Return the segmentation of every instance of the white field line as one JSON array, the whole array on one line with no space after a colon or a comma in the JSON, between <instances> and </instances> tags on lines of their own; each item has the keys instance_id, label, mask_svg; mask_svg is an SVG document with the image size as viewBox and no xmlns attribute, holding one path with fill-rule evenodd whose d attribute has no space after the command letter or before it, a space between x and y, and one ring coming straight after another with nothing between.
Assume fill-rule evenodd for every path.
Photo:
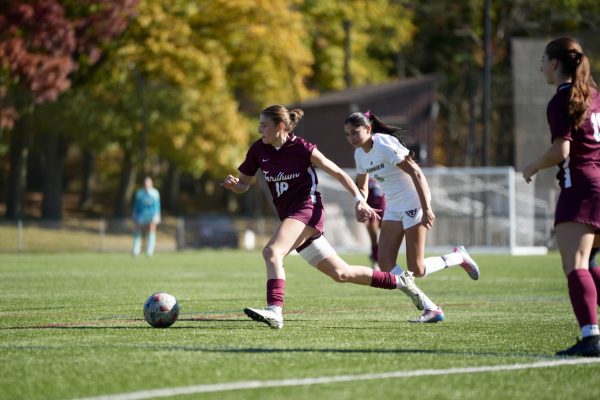
<instances>
[{"instance_id":1,"label":"white field line","mask_svg":"<svg viewBox=\"0 0 600 400\"><path fill-rule=\"evenodd\" d=\"M245 381L215 384L198 385L132 392L127 393L81 398L76 400L132 400L149 399L182 395L250 389L295 386L302 386L346 382L400 378L458 374L477 373L545 368L569 365L576 365L600 363L600 358L575 358L544 361L529 363L520 363L504 365L496 365L442 369L428 369L409 371L397 371L381 373L330 376L313 378L254 381Z\"/></svg>"}]
</instances>

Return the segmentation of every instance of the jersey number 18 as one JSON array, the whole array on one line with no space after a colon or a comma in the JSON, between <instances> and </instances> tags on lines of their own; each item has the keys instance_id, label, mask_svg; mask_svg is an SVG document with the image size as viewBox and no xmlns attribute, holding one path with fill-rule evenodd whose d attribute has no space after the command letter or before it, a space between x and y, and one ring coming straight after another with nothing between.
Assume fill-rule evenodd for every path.
<instances>
[{"instance_id":1,"label":"jersey number 18","mask_svg":"<svg viewBox=\"0 0 600 400\"><path fill-rule=\"evenodd\" d=\"M275 185L277 196L280 197L284 192L288 190L289 186L287 182L283 181L281 182L276 182Z\"/></svg>"}]
</instances>

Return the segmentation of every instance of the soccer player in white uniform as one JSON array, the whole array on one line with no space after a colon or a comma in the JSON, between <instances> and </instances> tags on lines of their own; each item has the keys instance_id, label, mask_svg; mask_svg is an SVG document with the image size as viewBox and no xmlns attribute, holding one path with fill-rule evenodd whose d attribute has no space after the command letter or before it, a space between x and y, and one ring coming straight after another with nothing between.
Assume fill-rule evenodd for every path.
<instances>
[{"instance_id":1,"label":"soccer player in white uniform","mask_svg":"<svg viewBox=\"0 0 600 400\"><path fill-rule=\"evenodd\" d=\"M479 279L479 267L462 246L456 247L452 253L443 256L424 258L426 233L433 225L435 217L431 207L431 194L425 177L408 150L397 137L401 129L384 123L370 112L364 113L356 112L346 118L344 128L347 139L355 149L355 159L358 178L358 186L363 196L368 194L368 180L370 176L379 182L386 196L387 203L380 231L378 262L381 270L397 274L403 270L396 262L400 246L406 236L406 248L407 268L417 277L424 277L445 268L457 265L461 265L473 280ZM410 322L433 323L445 320L444 311L428 298L423 314Z\"/></svg>"},{"instance_id":2,"label":"soccer player in white uniform","mask_svg":"<svg viewBox=\"0 0 600 400\"><path fill-rule=\"evenodd\" d=\"M144 178L144 187L137 190L135 196L132 215L134 226L133 255L137 256L141 253L142 239L142 233L147 233L146 244L146 254L151 257L154 251L156 240L156 227L160 222L161 216L160 195L157 189L153 188L153 182L151 177Z\"/></svg>"},{"instance_id":3,"label":"soccer player in white uniform","mask_svg":"<svg viewBox=\"0 0 600 400\"><path fill-rule=\"evenodd\" d=\"M294 134L294 129L305 113L299 109L289 110L281 105L272 105L262 110L259 117L259 132L261 137L250 146L245 159L238 168L238 176L229 175L222 182L223 187L236 193L243 193L247 191L254 177L260 170L269 188L279 218L281 222L264 248L263 253L267 274L266 291L267 308L245 308L244 312L252 319L266 324L272 328L280 330L283 326L283 312L286 278L284 259L294 249L311 265L337 282L349 282L384 289L399 289L409 297L418 309L424 309L424 296L415 284L413 276L407 270L397 276L387 272L375 271L368 267L348 264L340 258L324 236L325 211L318 188L318 179L315 169L317 167L340 182L348 192L355 196L355 211L358 220L366 220L375 215L375 211L367 204L365 198L348 175L319 151L315 145Z\"/></svg>"}]
</instances>

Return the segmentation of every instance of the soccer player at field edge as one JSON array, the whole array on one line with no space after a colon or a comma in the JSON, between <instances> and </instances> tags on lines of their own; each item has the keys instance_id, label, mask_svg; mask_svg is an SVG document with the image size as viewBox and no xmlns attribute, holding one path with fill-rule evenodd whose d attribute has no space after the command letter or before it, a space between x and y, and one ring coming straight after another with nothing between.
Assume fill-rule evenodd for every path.
<instances>
[{"instance_id":1,"label":"soccer player at field edge","mask_svg":"<svg viewBox=\"0 0 600 400\"><path fill-rule=\"evenodd\" d=\"M590 253L600 227L600 94L591 74L589 60L579 43L571 38L559 38L548 43L542 56L541 69L547 83L556 86L556 92L546 107L551 137L551 146L542 156L526 166L523 171L523 177L528 184L538 171L558 165L557 179L561 188L555 211L555 234L568 284L568 292L574 313L579 324L582 339L572 346L556 354L560 356L581 356L600 357L600 335L598 323L597 307L600 296L600 267L590 267Z\"/></svg>"},{"instance_id":2,"label":"soccer player at field edge","mask_svg":"<svg viewBox=\"0 0 600 400\"><path fill-rule=\"evenodd\" d=\"M368 184L367 204L376 211L377 216L371 216L366 223L367 230L371 244L371 252L369 256L373 269L380 270L378 263L378 237L384 212L386 205L386 197L378 181L369 177Z\"/></svg>"},{"instance_id":3,"label":"soccer player at field edge","mask_svg":"<svg viewBox=\"0 0 600 400\"><path fill-rule=\"evenodd\" d=\"M462 246L455 247L453 252L443 256L424 258L427 231L433 226L435 216L431 207L431 194L425 177L409 151L398 138L401 128L383 123L378 117L368 112L355 112L347 117L344 123L344 130L348 141L355 149L354 155L359 188L362 194L368 194L368 182L370 175L379 182L386 196L387 206L380 226L378 263L382 271L389 271L394 274L399 274L404 271L397 263L398 252L403 241L406 236L406 258L408 270L418 277L423 277L452 266L460 265L474 281L480 278L479 267ZM444 321L445 317L443 310L427 298L423 314L410 322L433 323Z\"/></svg>"},{"instance_id":4,"label":"soccer player at field edge","mask_svg":"<svg viewBox=\"0 0 600 400\"><path fill-rule=\"evenodd\" d=\"M355 212L358 219L364 221L375 214L375 210L368 206L353 180L340 168L320 152L315 145L295 135L293 131L305 113L299 109L289 110L281 105L273 105L261 111L258 130L261 137L252 144L238 170L238 178L230 175L221 183L223 187L237 193L246 192L259 168L268 186L280 220L280 224L263 250L263 256L267 271L266 298L267 308L245 308L244 312L252 319L266 324L278 330L283 327L284 292L286 283L284 264L284 258L294 249L311 265L337 282L348 282L385 289L400 289L410 298L418 309L422 309L425 296L415 285L412 275L406 272L398 275L377 271L365 266L350 265L340 258L323 235L325 213L320 194L317 190L318 181L315 166L339 181L342 185L355 199Z\"/></svg>"},{"instance_id":5,"label":"soccer player at field edge","mask_svg":"<svg viewBox=\"0 0 600 400\"><path fill-rule=\"evenodd\" d=\"M161 219L160 195L157 189L153 187L153 179L147 175L144 180L144 186L136 191L133 207L132 217L134 225L133 243L133 247L132 251L134 256L138 256L141 251L143 234L146 234L146 254L151 257L154 252L156 241L156 229Z\"/></svg>"}]
</instances>

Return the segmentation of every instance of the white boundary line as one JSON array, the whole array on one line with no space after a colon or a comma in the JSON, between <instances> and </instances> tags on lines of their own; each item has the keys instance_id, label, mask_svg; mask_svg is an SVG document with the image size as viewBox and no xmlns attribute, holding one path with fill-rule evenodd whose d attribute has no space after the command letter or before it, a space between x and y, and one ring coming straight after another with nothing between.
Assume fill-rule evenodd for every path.
<instances>
[{"instance_id":1,"label":"white boundary line","mask_svg":"<svg viewBox=\"0 0 600 400\"><path fill-rule=\"evenodd\" d=\"M409 371L397 371L382 373L377 373L353 375L341 375L324 377L297 379L267 380L263 381L245 381L215 384L198 385L151 390L83 398L76 400L140 400L191 394L250 389L295 386L302 386L357 381L442 375L504 371L555 367L567 365L576 365L600 363L600 358L576 358L574 359L564 359L526 363L520 363L504 365L496 365L443 369L429 369Z\"/></svg>"}]
</instances>

